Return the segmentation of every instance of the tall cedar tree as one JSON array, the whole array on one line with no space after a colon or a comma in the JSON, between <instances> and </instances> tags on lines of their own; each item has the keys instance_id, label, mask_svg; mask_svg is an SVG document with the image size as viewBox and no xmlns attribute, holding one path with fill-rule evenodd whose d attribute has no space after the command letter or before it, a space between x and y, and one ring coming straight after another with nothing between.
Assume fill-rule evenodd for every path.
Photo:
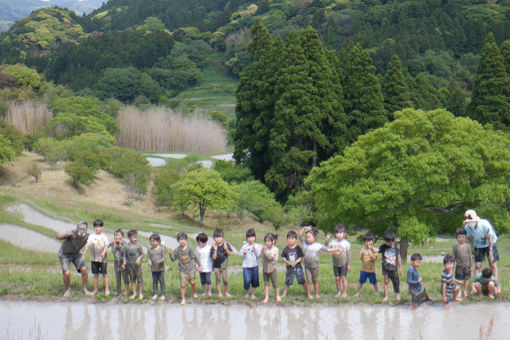
<instances>
[{"instance_id":1,"label":"tall cedar tree","mask_svg":"<svg viewBox=\"0 0 510 340\"><path fill-rule=\"evenodd\" d=\"M453 113L457 116L465 116L466 106L467 102L465 93L454 79L451 79L446 90L446 98L444 106L449 112Z\"/></svg>"},{"instance_id":2,"label":"tall cedar tree","mask_svg":"<svg viewBox=\"0 0 510 340\"><path fill-rule=\"evenodd\" d=\"M404 76L399 58L394 54L388 64L387 70L382 83L382 91L384 98L384 105L386 110L389 114L391 119L393 118L393 113L401 110L404 108L413 107L413 104L410 99L410 91Z\"/></svg>"},{"instance_id":3,"label":"tall cedar tree","mask_svg":"<svg viewBox=\"0 0 510 340\"><path fill-rule=\"evenodd\" d=\"M379 80L375 73L375 68L372 64L372 60L369 55L368 51L364 50L359 43L352 47L352 48L342 61L344 66L343 78L341 83L344 90L344 109L350 120L349 128L354 137L364 134L369 130L383 126L388 120L387 112L384 107L383 97Z\"/></svg>"},{"instance_id":4,"label":"tall cedar tree","mask_svg":"<svg viewBox=\"0 0 510 340\"><path fill-rule=\"evenodd\" d=\"M420 109L427 110L431 110L439 108L442 106L441 104L439 91L431 84L427 77L424 73L420 73L413 79L412 77L408 78L408 82L413 85L410 86L411 90L411 99L414 103L415 108Z\"/></svg>"},{"instance_id":5,"label":"tall cedar tree","mask_svg":"<svg viewBox=\"0 0 510 340\"><path fill-rule=\"evenodd\" d=\"M491 32L487 37L486 42L482 50L474 85L471 102L468 108L468 113L470 117L484 124L489 123L499 129L508 130L510 121L510 78L506 72L503 58L497 45L494 37Z\"/></svg>"},{"instance_id":6,"label":"tall cedar tree","mask_svg":"<svg viewBox=\"0 0 510 340\"><path fill-rule=\"evenodd\" d=\"M299 32L291 32L284 48L281 52L282 56L275 89L277 97L270 136L269 147L271 166L265 176L265 181L275 194L279 200L285 201L290 193L302 185L304 179L312 168L320 161L327 159L335 153L339 152L346 144L346 118L343 112L341 87L339 83L339 75L330 62L331 55L323 46L314 28L308 28Z\"/></svg>"},{"instance_id":7,"label":"tall cedar tree","mask_svg":"<svg viewBox=\"0 0 510 340\"><path fill-rule=\"evenodd\" d=\"M508 75L510 75L510 40L505 40L507 41L504 41L501 47L501 53L503 57L504 61L505 68Z\"/></svg>"}]
</instances>

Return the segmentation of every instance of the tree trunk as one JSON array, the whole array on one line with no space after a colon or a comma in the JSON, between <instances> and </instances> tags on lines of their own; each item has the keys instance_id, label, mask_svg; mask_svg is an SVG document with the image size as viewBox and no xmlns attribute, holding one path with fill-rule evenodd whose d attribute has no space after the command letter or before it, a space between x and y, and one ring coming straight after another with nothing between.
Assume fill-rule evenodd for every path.
<instances>
[{"instance_id":1,"label":"tree trunk","mask_svg":"<svg viewBox=\"0 0 510 340\"><path fill-rule=\"evenodd\" d=\"M407 263L407 259L408 247L409 242L408 237L403 237L401 238L400 247L400 251L401 255L402 263Z\"/></svg>"},{"instance_id":2,"label":"tree trunk","mask_svg":"<svg viewBox=\"0 0 510 340\"><path fill-rule=\"evenodd\" d=\"M199 224L202 225L203 223L204 218L206 210L206 208L201 202L199 205L200 220Z\"/></svg>"}]
</instances>

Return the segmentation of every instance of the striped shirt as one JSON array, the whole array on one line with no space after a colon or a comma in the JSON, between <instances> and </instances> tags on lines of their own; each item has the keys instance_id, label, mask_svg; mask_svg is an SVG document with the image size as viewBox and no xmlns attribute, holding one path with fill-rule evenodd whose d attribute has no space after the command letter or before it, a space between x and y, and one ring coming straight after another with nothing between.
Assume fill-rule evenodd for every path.
<instances>
[{"instance_id":1,"label":"striped shirt","mask_svg":"<svg viewBox=\"0 0 510 340\"><path fill-rule=\"evenodd\" d=\"M449 272L443 269L441 277L442 284L445 284L446 286L446 295L451 295L454 293L456 286L453 279L453 271L451 272Z\"/></svg>"}]
</instances>

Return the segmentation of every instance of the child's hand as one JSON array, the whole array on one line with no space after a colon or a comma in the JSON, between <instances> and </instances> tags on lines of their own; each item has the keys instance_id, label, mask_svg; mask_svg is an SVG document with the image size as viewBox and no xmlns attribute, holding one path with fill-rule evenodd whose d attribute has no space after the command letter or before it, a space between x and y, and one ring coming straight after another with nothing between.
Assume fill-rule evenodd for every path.
<instances>
[{"instance_id":1,"label":"child's hand","mask_svg":"<svg viewBox=\"0 0 510 340\"><path fill-rule=\"evenodd\" d=\"M124 270L126 268L126 264L123 264L122 267Z\"/></svg>"},{"instance_id":2,"label":"child's hand","mask_svg":"<svg viewBox=\"0 0 510 340\"><path fill-rule=\"evenodd\" d=\"M474 270L474 268L472 266L470 269L470 272L473 272Z\"/></svg>"},{"instance_id":3,"label":"child's hand","mask_svg":"<svg viewBox=\"0 0 510 340\"><path fill-rule=\"evenodd\" d=\"M148 261L148 266L151 267L152 267L152 262Z\"/></svg>"},{"instance_id":4,"label":"child's hand","mask_svg":"<svg viewBox=\"0 0 510 340\"><path fill-rule=\"evenodd\" d=\"M141 260L139 259L137 259L135 263L138 267L139 266L141 265Z\"/></svg>"},{"instance_id":5,"label":"child's hand","mask_svg":"<svg viewBox=\"0 0 510 340\"><path fill-rule=\"evenodd\" d=\"M203 272L203 268L200 266L198 270L199 270L200 274L201 273Z\"/></svg>"},{"instance_id":6,"label":"child's hand","mask_svg":"<svg viewBox=\"0 0 510 340\"><path fill-rule=\"evenodd\" d=\"M351 271L351 267L349 264L347 267L347 272L350 272Z\"/></svg>"},{"instance_id":7,"label":"child's hand","mask_svg":"<svg viewBox=\"0 0 510 340\"><path fill-rule=\"evenodd\" d=\"M402 275L402 269L400 266L398 270L399 271L399 275Z\"/></svg>"},{"instance_id":8,"label":"child's hand","mask_svg":"<svg viewBox=\"0 0 510 340\"><path fill-rule=\"evenodd\" d=\"M421 283L422 282L422 278L420 277L419 276L418 282Z\"/></svg>"},{"instance_id":9,"label":"child's hand","mask_svg":"<svg viewBox=\"0 0 510 340\"><path fill-rule=\"evenodd\" d=\"M327 233L326 238L326 242L327 244L330 238L331 238L331 234L329 233Z\"/></svg>"},{"instance_id":10,"label":"child's hand","mask_svg":"<svg viewBox=\"0 0 510 340\"><path fill-rule=\"evenodd\" d=\"M243 252L245 254L247 254L248 250L248 248L245 248Z\"/></svg>"},{"instance_id":11,"label":"child's hand","mask_svg":"<svg viewBox=\"0 0 510 340\"><path fill-rule=\"evenodd\" d=\"M217 248L218 248L216 244L213 244L212 246L215 252L216 250L217 252Z\"/></svg>"},{"instance_id":12,"label":"child's hand","mask_svg":"<svg viewBox=\"0 0 510 340\"><path fill-rule=\"evenodd\" d=\"M445 296L443 296L442 301L443 299L443 303L447 303L447 297Z\"/></svg>"},{"instance_id":13,"label":"child's hand","mask_svg":"<svg viewBox=\"0 0 510 340\"><path fill-rule=\"evenodd\" d=\"M223 244L223 248L226 252L227 250L227 244L225 241Z\"/></svg>"}]
</instances>

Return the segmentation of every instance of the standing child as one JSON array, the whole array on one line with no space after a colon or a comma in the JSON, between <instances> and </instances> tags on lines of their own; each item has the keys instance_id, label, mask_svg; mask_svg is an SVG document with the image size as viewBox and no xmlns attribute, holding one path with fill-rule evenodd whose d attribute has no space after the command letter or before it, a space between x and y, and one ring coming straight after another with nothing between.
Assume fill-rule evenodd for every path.
<instances>
[{"instance_id":1,"label":"standing child","mask_svg":"<svg viewBox=\"0 0 510 340\"><path fill-rule=\"evenodd\" d=\"M310 291L310 287L313 281L315 296L316 298L320 298L319 293L319 286L318 282L319 270L319 251L330 252L337 252L339 249L329 249L324 245L320 243L316 242L317 235L317 231L313 227L308 226L301 229L300 234L300 239L303 245L304 249L304 263L307 283L305 287L308 299L313 299ZM302 237L303 233L306 233L306 239L303 243Z\"/></svg>"},{"instance_id":2,"label":"standing child","mask_svg":"<svg viewBox=\"0 0 510 340\"><path fill-rule=\"evenodd\" d=\"M456 230L458 244L454 245L452 250L455 263L456 263L455 272L455 279L461 282L460 284L463 286L464 297L467 297L469 280L471 276L471 271L473 271L472 264L472 258L471 245L466 242L466 231L463 227Z\"/></svg>"},{"instance_id":3,"label":"standing child","mask_svg":"<svg viewBox=\"0 0 510 340\"><path fill-rule=\"evenodd\" d=\"M335 227L335 238L327 245L331 249L338 249L338 251L333 254L333 270L335 278L337 292L336 297L347 297L347 288L348 288L346 276L347 272L350 272L351 268L351 255L350 242L345 239L346 235L346 227L342 224L337 224ZM329 233L326 238L326 244L330 237ZM342 291L342 285L343 287L343 294Z\"/></svg>"},{"instance_id":4,"label":"standing child","mask_svg":"<svg viewBox=\"0 0 510 340\"><path fill-rule=\"evenodd\" d=\"M173 252L169 249L169 254L172 261L179 260L180 282L181 305L185 305L185 291L187 283L189 282L192 288L193 298L197 298L196 289L196 279L195 269L197 261L193 250L191 246L187 245L187 234L183 232L179 232L177 236L177 240L179 245Z\"/></svg>"},{"instance_id":5,"label":"standing child","mask_svg":"<svg viewBox=\"0 0 510 340\"><path fill-rule=\"evenodd\" d=\"M151 271L153 282L153 295L152 300L156 300L158 295L158 281L160 286L161 292L161 296L160 300L164 301L166 293L165 286L165 281L164 277L165 273L165 268L164 264L165 256L165 250L160 246L161 238L159 234L154 233L150 237L150 241L151 247L148 251L148 264L151 269Z\"/></svg>"},{"instance_id":6,"label":"standing child","mask_svg":"<svg viewBox=\"0 0 510 340\"><path fill-rule=\"evenodd\" d=\"M93 290L92 294L95 295L98 290L99 275L102 274L105 286L105 295L109 297L109 281L107 273L107 251L109 244L107 237L103 232L103 228L104 224L102 220L96 219L93 223L95 234L90 235L83 254L85 255L90 246L91 253L91 270L94 276L93 281Z\"/></svg>"},{"instance_id":7,"label":"standing child","mask_svg":"<svg viewBox=\"0 0 510 340\"><path fill-rule=\"evenodd\" d=\"M360 256L362 263L357 291L355 296L359 296L362 286L368 278L369 281L374 287L377 296L379 294L375 270L375 264L378 256L377 254L378 250L374 249L373 245L374 241L374 236L370 233L365 234L363 239L366 246L360 250Z\"/></svg>"},{"instance_id":8,"label":"standing child","mask_svg":"<svg viewBox=\"0 0 510 340\"><path fill-rule=\"evenodd\" d=\"M239 253L243 261L242 265L243 269L243 277L245 293L245 297L249 297L250 287L251 285L251 295L252 299L256 299L255 292L256 288L259 287L259 269L258 271L259 258L261 254L261 246L255 243L256 237L255 229L249 228L246 233L246 240L243 245L239 251Z\"/></svg>"},{"instance_id":9,"label":"standing child","mask_svg":"<svg viewBox=\"0 0 510 340\"><path fill-rule=\"evenodd\" d=\"M114 257L114 270L116 277L116 284L117 288L116 291L116 295L119 295L121 292L122 280L124 281L125 287L124 295L128 293L129 287L129 279L127 271L123 268L123 264L126 262L125 255L125 243L123 240L124 235L121 229L119 229L114 232L114 241L110 245L110 247Z\"/></svg>"},{"instance_id":10,"label":"standing child","mask_svg":"<svg viewBox=\"0 0 510 340\"><path fill-rule=\"evenodd\" d=\"M384 277L384 283L383 287L384 291L384 295L383 302L389 301L388 300L389 280L391 279L394 291L396 295L396 302L400 301L400 284L399 275L402 275L400 250L395 241L396 236L394 232L388 230L384 235L385 243L379 247L379 251L382 255L382 273Z\"/></svg>"},{"instance_id":11,"label":"standing child","mask_svg":"<svg viewBox=\"0 0 510 340\"><path fill-rule=\"evenodd\" d=\"M286 265L286 279L283 293L282 298L286 296L289 287L293 285L294 275L296 278L298 283L304 286L306 293L306 283L303 270L301 263L303 259L304 255L302 248L297 244L297 233L292 230L287 233L287 240L288 244L283 250L281 256L283 261Z\"/></svg>"},{"instance_id":12,"label":"standing child","mask_svg":"<svg viewBox=\"0 0 510 340\"><path fill-rule=\"evenodd\" d=\"M196 237L196 240L198 245L196 251L196 257L198 261L198 267L201 283L203 290L203 295L212 296L211 287L212 260L210 255L212 247L207 244L208 239L207 235L203 233L199 233Z\"/></svg>"},{"instance_id":13,"label":"standing child","mask_svg":"<svg viewBox=\"0 0 510 340\"><path fill-rule=\"evenodd\" d=\"M220 289L220 284L222 280L224 292L226 297L232 297L228 292L228 274L227 270L228 264L228 258L232 252L232 248L229 243L224 240L224 235L222 229L216 229L213 234L214 242L211 249L211 257L213 261L213 270L215 274L216 286L219 298L223 296Z\"/></svg>"},{"instance_id":14,"label":"standing child","mask_svg":"<svg viewBox=\"0 0 510 340\"><path fill-rule=\"evenodd\" d=\"M271 233L269 233L264 236L265 245L262 249L263 267L264 286L265 298L263 301L264 305L268 302L269 294L269 282L270 280L275 290L275 293L277 302L281 302L281 298L279 294L279 287L277 282L276 269L276 265L279 252L278 248L275 245L278 236Z\"/></svg>"},{"instance_id":15,"label":"standing child","mask_svg":"<svg viewBox=\"0 0 510 340\"><path fill-rule=\"evenodd\" d=\"M407 275L407 281L409 289L410 294L412 298L412 310L416 309L419 303L421 303L424 299L431 300L429 295L422 283L422 279L418 273L417 269L421 264L422 260L422 256L417 253L411 256L411 265L408 270Z\"/></svg>"},{"instance_id":16,"label":"standing child","mask_svg":"<svg viewBox=\"0 0 510 340\"><path fill-rule=\"evenodd\" d=\"M138 241L138 234L136 230L130 230L127 235L130 242L125 246L125 255L126 261L123 266L127 270L131 284L132 292L130 299L134 299L136 296L136 290L135 281L138 286L139 295L139 299L143 301L143 278L142 271L141 262L144 256L142 245Z\"/></svg>"},{"instance_id":17,"label":"standing child","mask_svg":"<svg viewBox=\"0 0 510 340\"><path fill-rule=\"evenodd\" d=\"M454 259L453 256L448 254L443 258L444 269L441 275L441 289L443 301L445 304L445 310L449 309L449 301L461 301L460 295L461 293L460 287L454 283L460 283L460 281L454 279L453 274Z\"/></svg>"}]
</instances>

